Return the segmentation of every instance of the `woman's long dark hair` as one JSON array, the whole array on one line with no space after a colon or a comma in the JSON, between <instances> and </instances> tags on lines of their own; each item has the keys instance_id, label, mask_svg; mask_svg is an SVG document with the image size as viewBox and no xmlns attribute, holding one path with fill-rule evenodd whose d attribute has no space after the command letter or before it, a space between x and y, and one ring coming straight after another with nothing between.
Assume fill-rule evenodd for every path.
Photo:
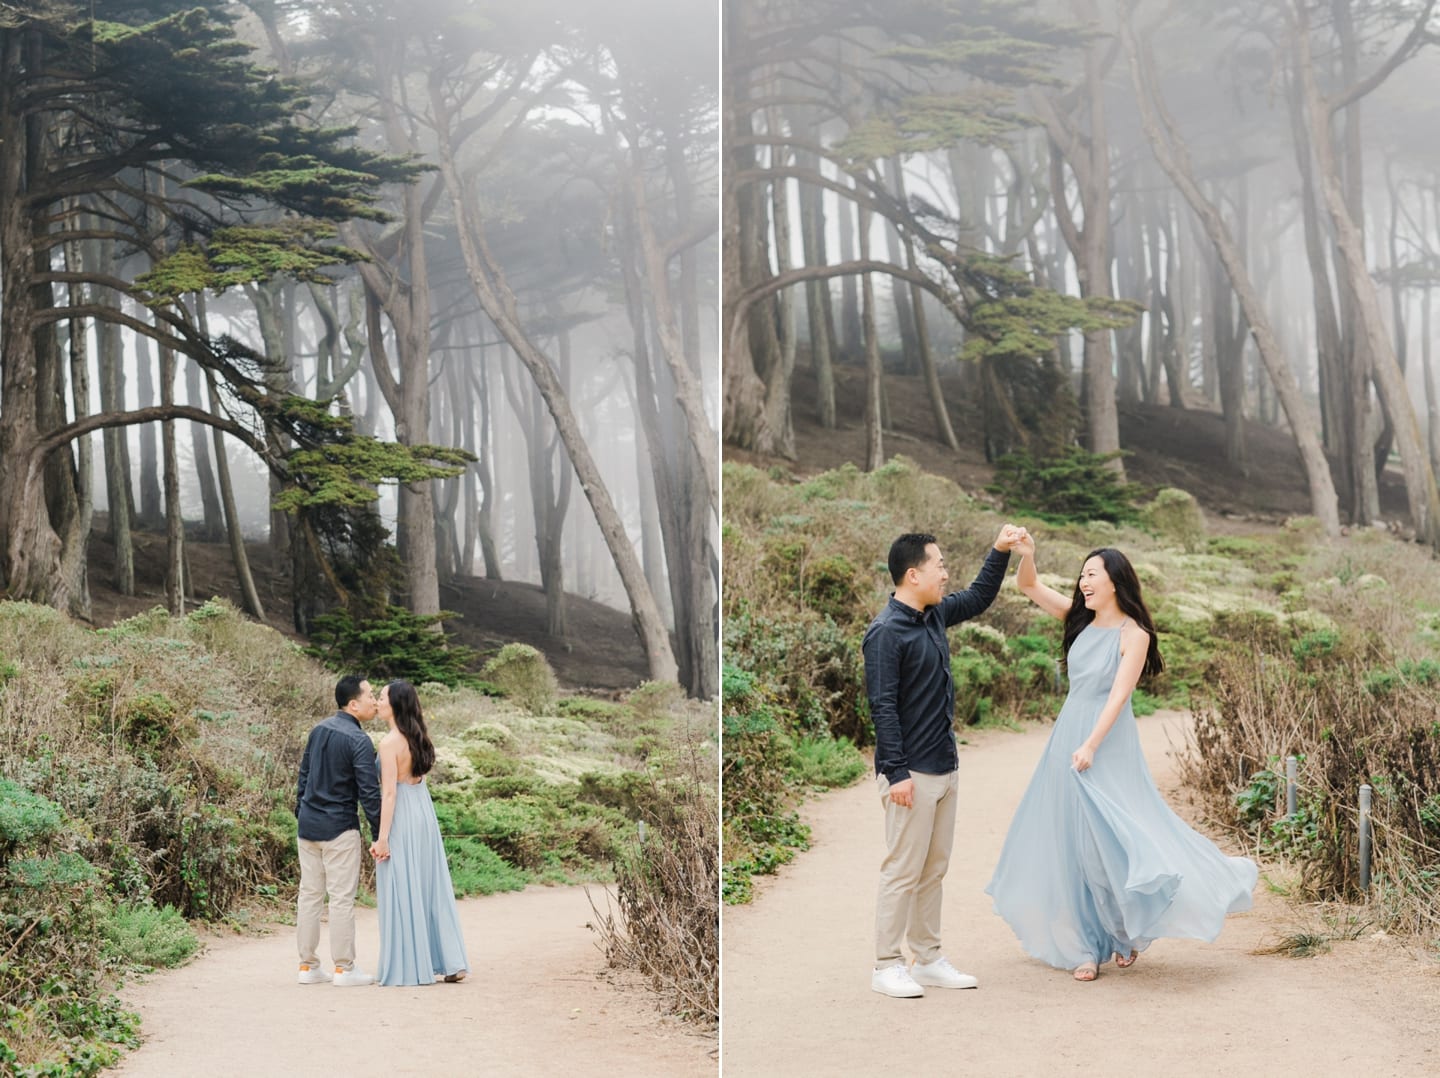
<instances>
[{"instance_id":1,"label":"woman's long dark hair","mask_svg":"<svg viewBox=\"0 0 1440 1078\"><path fill-rule=\"evenodd\" d=\"M416 691L410 682L396 679L388 684L389 701L394 715L396 727L406 739L411 753L411 772L417 778L423 776L432 768L435 760L435 750L427 729Z\"/></svg>"},{"instance_id":2,"label":"woman's long dark hair","mask_svg":"<svg viewBox=\"0 0 1440 1078\"><path fill-rule=\"evenodd\" d=\"M1100 557L1115 588L1117 602L1121 610L1149 634L1147 654L1142 676L1152 676L1162 671L1164 664L1158 648L1157 633L1151 616L1142 598L1140 584L1132 565L1123 553L1112 548L1099 548L1089 553L1082 562L1082 566L1092 558ZM1077 579L1070 608L1065 617L1062 652L1063 660L1068 666L1068 654L1071 646L1082 630L1094 620L1095 613L1086 607L1077 574Z\"/></svg>"}]
</instances>

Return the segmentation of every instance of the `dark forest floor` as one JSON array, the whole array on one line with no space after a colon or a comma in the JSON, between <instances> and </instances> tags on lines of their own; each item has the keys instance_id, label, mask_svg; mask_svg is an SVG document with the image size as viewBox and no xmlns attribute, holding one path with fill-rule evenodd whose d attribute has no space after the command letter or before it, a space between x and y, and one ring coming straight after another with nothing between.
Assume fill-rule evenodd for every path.
<instances>
[{"instance_id":1,"label":"dark forest floor","mask_svg":"<svg viewBox=\"0 0 1440 1078\"><path fill-rule=\"evenodd\" d=\"M1184 410L1145 405L1120 409L1120 433L1128 479L1148 487L1174 486L1190 492L1202 506L1213 534L1269 530L1290 517L1310 513L1309 498L1301 460L1287 429L1246 421L1250 466L1248 476L1225 461L1223 421L1218 412L1192 407ZM922 378L887 373L886 385L892 425L884 431L885 455L904 454L926 471L950 478L975 497L990 499L984 488L993 481L994 466L985 460L978 407L966 398L957 378L947 379L944 388L961 450L956 454L937 439L930 405ZM815 382L808 368L797 369L792 388L797 459L793 461L757 455L726 445L725 458L766 468L777 466L801 476L833 469L847 462L863 464L865 449L863 368L844 366L836 368L837 430L824 430L815 419ZM1403 479L1393 466L1382 479L1381 498L1384 519L1409 527Z\"/></svg>"},{"instance_id":2,"label":"dark forest floor","mask_svg":"<svg viewBox=\"0 0 1440 1078\"><path fill-rule=\"evenodd\" d=\"M486 658L508 642L527 643L544 653L565 687L609 691L632 688L646 678L649 671L629 614L575 595L568 596L568 634L564 641L546 635L544 591L532 584L461 577L441 590L441 606L463 616L447 625L458 642L477 649ZM107 534L106 514L98 513L89 552L92 622L100 628L164 604L165 537L162 533L135 533L136 596L123 596L111 587L115 553ZM289 565L265 543L246 543L258 592L271 626L300 641L291 621L291 587ZM191 541L187 544L196 604L218 595L241 607L241 598L228 544Z\"/></svg>"}]
</instances>

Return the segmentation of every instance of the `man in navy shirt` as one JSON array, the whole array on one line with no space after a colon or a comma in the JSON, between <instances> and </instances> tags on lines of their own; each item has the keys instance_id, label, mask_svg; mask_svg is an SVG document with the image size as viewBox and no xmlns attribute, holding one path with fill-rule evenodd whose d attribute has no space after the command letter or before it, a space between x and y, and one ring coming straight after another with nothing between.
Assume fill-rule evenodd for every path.
<instances>
[{"instance_id":1,"label":"man in navy shirt","mask_svg":"<svg viewBox=\"0 0 1440 1078\"><path fill-rule=\"evenodd\" d=\"M300 961L298 981L303 985L332 981L332 974L318 963L321 913L328 893L333 983L339 987L373 984L373 976L355 967L354 901L358 888L362 846L356 803L363 808L373 836L379 834L381 804L375 749L360 725L376 716L379 704L369 681L353 675L342 678L334 690L339 711L311 729L299 770L296 812L301 876L297 909L297 938Z\"/></svg>"},{"instance_id":2,"label":"man in navy shirt","mask_svg":"<svg viewBox=\"0 0 1440 1078\"><path fill-rule=\"evenodd\" d=\"M967 590L946 595L949 575L934 535L906 533L894 541L889 554L889 568L896 588L887 606L873 619L863 639L866 686L875 733L877 782L885 814L887 853L882 863L877 905L874 990L893 997L923 997L925 987L976 988L976 978L956 970L940 951L942 885L952 846L956 813L958 756L953 729L954 695L946 628L982 613L993 601L1003 581L1012 545L1026 534L1022 528L1004 525L977 577ZM915 965L907 969L901 947L907 938Z\"/></svg>"}]
</instances>

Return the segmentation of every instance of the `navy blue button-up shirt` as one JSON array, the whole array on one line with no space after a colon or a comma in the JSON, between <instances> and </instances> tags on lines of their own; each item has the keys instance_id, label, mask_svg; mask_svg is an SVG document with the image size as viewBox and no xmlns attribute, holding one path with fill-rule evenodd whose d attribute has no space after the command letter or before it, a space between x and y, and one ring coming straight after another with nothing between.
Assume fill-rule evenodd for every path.
<instances>
[{"instance_id":1,"label":"navy blue button-up shirt","mask_svg":"<svg viewBox=\"0 0 1440 1078\"><path fill-rule=\"evenodd\" d=\"M1005 576L1010 554L992 548L978 575L968 589L945 596L940 603L920 612L893 597L867 628L862 644L867 694L876 738L875 767L893 784L906 780L912 770L926 774L947 774L958 767L958 756L953 728L954 693L946 628L981 614L994 601Z\"/></svg>"},{"instance_id":2,"label":"navy blue button-up shirt","mask_svg":"<svg viewBox=\"0 0 1440 1078\"><path fill-rule=\"evenodd\" d=\"M379 835L381 803L376 753L370 739L363 731L358 720L347 712L338 712L314 727L309 735L299 771L296 814L299 838L312 841L331 841L350 829L358 829L357 802L363 807L373 836Z\"/></svg>"}]
</instances>

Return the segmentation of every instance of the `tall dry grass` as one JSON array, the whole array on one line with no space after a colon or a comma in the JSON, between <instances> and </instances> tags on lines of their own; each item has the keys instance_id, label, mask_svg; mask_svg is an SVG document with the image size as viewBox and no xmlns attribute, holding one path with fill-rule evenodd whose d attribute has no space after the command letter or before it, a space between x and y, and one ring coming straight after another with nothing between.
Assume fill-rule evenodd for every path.
<instances>
[{"instance_id":1,"label":"tall dry grass","mask_svg":"<svg viewBox=\"0 0 1440 1078\"><path fill-rule=\"evenodd\" d=\"M1440 665L1434 645L1440 630L1440 587L1433 561L1421 550L1368 537L1360 542L1317 548L1302 569L1303 584L1292 593L1289 616L1221 619L1222 634L1208 677L1210 693L1197 708L1193 750L1181 761L1184 780L1202 793L1212 817L1249 836L1261 851L1293 863L1299 870L1299 895L1311 899L1370 903L1370 915L1389 930L1440 935ZM1372 786L1374 835L1370 894L1359 888L1358 788ZM1289 755L1298 756L1298 810L1294 816L1284 815L1284 766Z\"/></svg>"},{"instance_id":2,"label":"tall dry grass","mask_svg":"<svg viewBox=\"0 0 1440 1078\"><path fill-rule=\"evenodd\" d=\"M707 736L694 726L679 733L662 766L647 771L647 782L636 801L639 826L615 853L615 895L606 894L605 909L590 895L597 932L610 967L640 973L658 994L666 1011L703 1025L714 1026L719 1018L719 819L713 731Z\"/></svg>"}]
</instances>

